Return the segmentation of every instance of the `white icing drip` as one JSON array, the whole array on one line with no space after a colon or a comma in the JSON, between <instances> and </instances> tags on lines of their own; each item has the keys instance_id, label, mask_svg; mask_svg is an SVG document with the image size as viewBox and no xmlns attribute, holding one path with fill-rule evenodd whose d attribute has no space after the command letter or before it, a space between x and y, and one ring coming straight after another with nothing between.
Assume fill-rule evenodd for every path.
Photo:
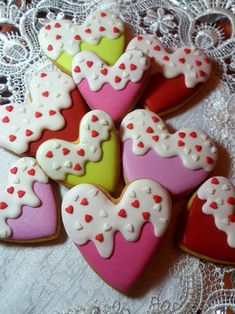
<instances>
[{"instance_id":1,"label":"white icing drip","mask_svg":"<svg viewBox=\"0 0 235 314\"><path fill-rule=\"evenodd\" d=\"M60 55L64 51L73 56L80 51L80 45L82 41L84 41L94 45L99 43L99 42L102 37L106 37L112 39L116 39L122 35L124 30L124 25L121 19L106 10L102 10L90 14L82 25L77 25L68 20L55 20L46 25L40 30L39 35L39 41L40 45L43 50L52 60L56 60Z\"/></svg>"},{"instance_id":2,"label":"white icing drip","mask_svg":"<svg viewBox=\"0 0 235 314\"><path fill-rule=\"evenodd\" d=\"M152 223L154 228L154 233L156 237L162 237L167 227L170 218L171 206L171 201L168 192L159 184L152 180L146 179L142 179L133 182L128 186L118 203L114 204L105 194L93 185L87 184L81 184L73 188L65 195L62 205L62 215L65 228L69 236L76 243L82 245L86 243L90 240L93 241L100 255L105 258L109 258L113 252L114 242L114 235L116 231L120 231L126 240L132 242L138 240L143 224L148 221ZM162 210L159 212L153 208L157 203L161 204ZM99 192L95 196L92 195L88 192L95 189ZM150 188L151 192L147 193L142 189ZM134 199L130 194L133 190L136 195ZM101 210L105 210L106 215L100 215ZM82 205L85 198L87 205ZM77 227L79 224L79 231Z\"/></svg>"},{"instance_id":3,"label":"white icing drip","mask_svg":"<svg viewBox=\"0 0 235 314\"><path fill-rule=\"evenodd\" d=\"M218 176L209 179L198 189L197 194L198 198L202 200L206 200L206 203L202 207L202 211L204 214L211 215L214 217L215 224L217 228L227 234L227 242L229 247L235 248L235 189L231 182L227 178ZM213 180L217 183L212 184Z\"/></svg>"},{"instance_id":4,"label":"white icing drip","mask_svg":"<svg viewBox=\"0 0 235 314\"><path fill-rule=\"evenodd\" d=\"M202 82L206 82L209 78L211 73L212 67L208 57L200 50L194 47L184 47L176 48L172 53L168 53L162 45L160 41L153 35L149 35L140 36L133 38L128 45L126 50L139 49L147 54L153 59L152 64L151 70L153 74L161 73L167 78L174 78L182 74L184 75L185 79L185 84L187 88L191 88L195 87L198 83Z\"/></svg>"},{"instance_id":5,"label":"white icing drip","mask_svg":"<svg viewBox=\"0 0 235 314\"><path fill-rule=\"evenodd\" d=\"M112 120L108 114L100 110L94 110L87 113L82 119L80 125L80 132L79 143L71 143L63 140L55 139L45 141L39 148L37 152L37 158L38 162L51 179L63 181L65 178L66 174L73 174L79 176L83 175L85 171L85 166L86 162L90 161L94 162L100 160L102 153L101 143L110 137L110 131L114 129L114 126ZM104 126L103 120L107 121Z\"/></svg>"},{"instance_id":6,"label":"white icing drip","mask_svg":"<svg viewBox=\"0 0 235 314\"><path fill-rule=\"evenodd\" d=\"M120 127L120 133L121 141L123 142L129 139L132 139L132 145L133 153L137 155L145 155L151 148L160 156L166 158L177 156L181 158L183 165L187 168L194 170L203 168L207 171L211 171L214 167L217 159L217 150L213 141L208 136L208 135L199 129L183 128L173 134L169 133L163 121L154 113L147 110L138 109L129 113L123 120Z\"/></svg>"},{"instance_id":7,"label":"white icing drip","mask_svg":"<svg viewBox=\"0 0 235 314\"><path fill-rule=\"evenodd\" d=\"M119 90L123 89L127 84L130 81L134 83L139 82L143 76L144 72L149 69L150 65L150 61L147 55L142 52L138 50L131 50L133 51L126 52L120 57L116 64L111 67L106 65L99 56L92 52L88 51L84 51L79 53L74 57L72 65L72 75L74 80L76 84L79 84L83 79L87 79L89 86L92 91L96 91L100 90L105 83L109 83L114 89Z\"/></svg>"},{"instance_id":8,"label":"white icing drip","mask_svg":"<svg viewBox=\"0 0 235 314\"><path fill-rule=\"evenodd\" d=\"M48 178L42 170L36 164L35 159L31 158L21 158L14 163L10 169L8 179L8 186L4 192L0 196L0 238L7 238L11 236L12 232L6 221L8 219L14 219L18 218L21 214L22 208L23 206L38 207L40 204L40 200L34 192L33 189L33 183L36 182L44 183L48 183Z\"/></svg>"},{"instance_id":9,"label":"white icing drip","mask_svg":"<svg viewBox=\"0 0 235 314\"><path fill-rule=\"evenodd\" d=\"M70 93L76 87L71 77L64 73L44 71L44 72L37 74L33 79L30 88L30 93L33 101L22 105L16 104L5 105L0 107L0 146L17 154L23 154L29 149L29 143L37 140L41 137L42 131L47 129L55 131L63 128L65 124L65 120L60 111L61 109L69 108L72 104Z\"/></svg>"}]
</instances>

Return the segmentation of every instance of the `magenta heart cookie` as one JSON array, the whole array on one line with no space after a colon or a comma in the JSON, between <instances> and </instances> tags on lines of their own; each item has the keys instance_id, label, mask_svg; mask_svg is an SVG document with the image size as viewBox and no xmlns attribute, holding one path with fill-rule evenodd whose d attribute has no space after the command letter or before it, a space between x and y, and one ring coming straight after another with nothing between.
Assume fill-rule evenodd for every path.
<instances>
[{"instance_id":1,"label":"magenta heart cookie","mask_svg":"<svg viewBox=\"0 0 235 314\"><path fill-rule=\"evenodd\" d=\"M147 110L138 109L128 114L123 120L121 124L120 131L121 142L123 143L123 150L122 154L124 175L127 183L142 178L149 178L157 181L170 191L173 196L184 194L189 192L203 181L213 169L216 163L217 157L217 150L213 142L206 133L198 129L187 128L183 128L173 134L169 133L163 121L155 114Z\"/></svg>"},{"instance_id":2,"label":"magenta heart cookie","mask_svg":"<svg viewBox=\"0 0 235 314\"><path fill-rule=\"evenodd\" d=\"M107 66L97 55L92 52L88 51L81 52L76 55L73 60L72 71L73 78L79 90L89 106L93 109L99 109L108 113L114 121L120 120L137 102L148 80L150 71L150 59L141 51L133 50L124 53L112 67Z\"/></svg>"},{"instance_id":3,"label":"magenta heart cookie","mask_svg":"<svg viewBox=\"0 0 235 314\"><path fill-rule=\"evenodd\" d=\"M181 105L187 102L197 92L199 87L209 79L211 73L212 67L210 60L203 52L195 47L185 47L175 48L173 51L169 52L163 47L159 39L152 35L146 34L147 35L138 36L132 39L126 50L139 49L149 55L152 62L151 71L151 76L148 84L141 99L148 109L156 113L164 113L175 110Z\"/></svg>"},{"instance_id":4,"label":"magenta heart cookie","mask_svg":"<svg viewBox=\"0 0 235 314\"><path fill-rule=\"evenodd\" d=\"M8 186L4 192L1 192L0 199L0 238L7 241L26 242L35 242L49 240L55 238L58 233L58 224L57 207L55 197L47 176L39 167L36 163L35 159L31 158L21 158L13 164L9 171Z\"/></svg>"},{"instance_id":5,"label":"magenta heart cookie","mask_svg":"<svg viewBox=\"0 0 235 314\"><path fill-rule=\"evenodd\" d=\"M159 184L152 180L142 179L131 183L124 191L120 199L112 199L110 195L94 185L86 184L81 184L73 188L65 195L62 205L62 216L64 225L67 232L91 267L109 284L116 289L123 291L129 291L140 278L153 256L167 227L170 218L171 202L169 195L165 189Z\"/></svg>"}]
</instances>

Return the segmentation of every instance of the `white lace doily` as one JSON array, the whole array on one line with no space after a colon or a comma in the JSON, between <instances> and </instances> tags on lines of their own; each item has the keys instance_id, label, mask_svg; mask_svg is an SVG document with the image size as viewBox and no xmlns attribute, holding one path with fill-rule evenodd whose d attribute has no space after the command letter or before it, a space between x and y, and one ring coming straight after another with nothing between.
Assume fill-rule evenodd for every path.
<instances>
[{"instance_id":1,"label":"white lace doily","mask_svg":"<svg viewBox=\"0 0 235 314\"><path fill-rule=\"evenodd\" d=\"M50 19L70 16L74 22L81 23L90 11L102 8L108 8L117 14L130 25L135 33L150 32L160 36L163 44L175 47L190 44L200 47L215 62L215 72L207 87L186 106L179 111L168 116L166 120L174 128L185 126L193 126L203 128L217 141L220 152L219 164L213 173L220 175L227 175L235 182L235 98L233 94L235 90L235 0L229 0L161 0L119 0L113 1L83 0L79 1L51 0L38 0L26 1L11 0L0 3L0 103L23 102L28 84L34 72L43 67L51 66L50 62L40 49L37 37L38 30ZM125 296L106 285L91 269L83 259L71 241L67 239L64 230L56 242L34 246L0 245L0 313L9 314L43 313L90 314L110 313L115 314L140 313L157 314L189 314L193 313L214 314L225 314L229 307L235 311L235 270L230 267L221 267L191 257L180 252L175 246L175 234L176 222L185 204L174 206L175 216L165 239L157 255L154 265L146 275L144 281L131 296ZM13 160L17 158L4 150L0 150L1 178L1 188L5 184L4 179Z\"/></svg>"}]
</instances>

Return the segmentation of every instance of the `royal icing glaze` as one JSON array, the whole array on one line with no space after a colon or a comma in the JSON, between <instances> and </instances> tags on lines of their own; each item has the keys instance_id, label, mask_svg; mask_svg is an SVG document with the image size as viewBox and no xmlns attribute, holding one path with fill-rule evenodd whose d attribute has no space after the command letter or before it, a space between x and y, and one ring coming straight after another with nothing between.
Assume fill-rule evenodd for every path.
<instances>
[{"instance_id":1,"label":"royal icing glaze","mask_svg":"<svg viewBox=\"0 0 235 314\"><path fill-rule=\"evenodd\" d=\"M142 227L146 222L150 222L154 228L154 235L161 238L167 228L170 217L171 201L168 192L159 184L152 180L142 179L133 182L127 187L118 203L114 204L100 189L93 185L87 184L82 184L75 187L68 192L63 199L62 208L62 215L65 228L68 234L75 243L81 245L86 244L89 240L93 241L100 255L104 258L109 258L113 252L114 246L114 236L115 232L119 231L127 241L133 242L138 240Z\"/></svg>"},{"instance_id":2,"label":"royal icing glaze","mask_svg":"<svg viewBox=\"0 0 235 314\"><path fill-rule=\"evenodd\" d=\"M184 47L176 48L173 52L169 53L164 48L159 40L153 35L147 34L148 35L138 36L132 39L128 45L126 50L139 49L144 52L150 57L152 61L152 65L151 70L153 74L161 73L164 77L169 78L174 78L182 74L184 75L185 79L185 84L187 88L191 88L195 87L198 83L202 82L206 82L210 76L212 68L211 63L208 57L200 50L194 47Z\"/></svg>"},{"instance_id":3,"label":"royal icing glaze","mask_svg":"<svg viewBox=\"0 0 235 314\"><path fill-rule=\"evenodd\" d=\"M10 169L9 173L8 182L8 186L4 192L0 196L0 238L7 238L11 236L12 232L11 228L7 225L7 219L17 219L21 214L23 206L28 206L36 208L40 205L41 201L40 200L35 193L33 189L33 183L35 182L48 183L48 178L45 174L36 163L35 158L22 158L15 162Z\"/></svg>"},{"instance_id":4,"label":"royal icing glaze","mask_svg":"<svg viewBox=\"0 0 235 314\"><path fill-rule=\"evenodd\" d=\"M217 228L227 234L227 242L230 247L235 248L235 188L227 178L218 176L209 179L198 189L197 194L198 198L206 201L202 207L202 211L204 214L211 215L214 217L215 224Z\"/></svg>"},{"instance_id":5,"label":"royal icing glaze","mask_svg":"<svg viewBox=\"0 0 235 314\"><path fill-rule=\"evenodd\" d=\"M89 86L92 91L96 91L100 90L105 83L110 84L114 89L119 90L124 89L129 81L136 83L140 81L143 76L144 72L148 70L151 64L149 58L141 51L137 50L133 50L124 53L112 67L107 66L102 60L101 58L94 53L89 51L84 51L79 53L74 57L72 65L72 72L73 78L76 84L79 84L85 78L88 82Z\"/></svg>"},{"instance_id":6,"label":"royal icing glaze","mask_svg":"<svg viewBox=\"0 0 235 314\"><path fill-rule=\"evenodd\" d=\"M43 50L52 60L56 60L61 54L64 50L68 53L73 56L80 51L80 45L82 41L85 41L92 44L98 44L102 37L106 37L112 39L116 39L122 35L124 30L124 26L122 20L117 17L117 16L106 10L102 10L90 14L82 25L78 25L74 24L69 20L54 20L47 24L40 30L39 35L39 41L40 45Z\"/></svg>"},{"instance_id":7,"label":"royal icing glaze","mask_svg":"<svg viewBox=\"0 0 235 314\"><path fill-rule=\"evenodd\" d=\"M102 149L101 144L110 137L110 132L114 127L113 122L109 115L100 110L94 110L87 113L82 119L80 125L80 134L79 143L72 143L57 139L48 140L41 145L40 146L37 152L37 159L40 165L49 176L55 180L63 181L67 174L73 174L79 176L84 175L86 163L89 161L95 162L100 160L102 156Z\"/></svg>"},{"instance_id":8,"label":"royal icing glaze","mask_svg":"<svg viewBox=\"0 0 235 314\"><path fill-rule=\"evenodd\" d=\"M54 131L59 130L65 126L65 120L60 111L63 109L71 107L72 103L70 92L75 89L74 81L66 74L59 72L53 72L45 71L37 74L33 79L30 86L30 93L32 98L32 102L27 102L23 105L15 104L9 104L0 107L0 146L1 146L17 154L23 154L28 150L30 142L36 141L41 137L43 130L49 129Z\"/></svg>"},{"instance_id":9,"label":"royal icing glaze","mask_svg":"<svg viewBox=\"0 0 235 314\"><path fill-rule=\"evenodd\" d=\"M121 141L132 140L132 145L133 153L137 155L144 155L152 148L156 153L162 157L167 158L176 156L180 157L184 166L192 170L195 170L203 168L207 171L211 171L214 167L217 159L217 150L214 143L205 132L197 129L183 128L173 134L169 133L163 121L155 113L141 109L137 109L126 116L123 120L120 127L120 133Z\"/></svg>"}]
</instances>

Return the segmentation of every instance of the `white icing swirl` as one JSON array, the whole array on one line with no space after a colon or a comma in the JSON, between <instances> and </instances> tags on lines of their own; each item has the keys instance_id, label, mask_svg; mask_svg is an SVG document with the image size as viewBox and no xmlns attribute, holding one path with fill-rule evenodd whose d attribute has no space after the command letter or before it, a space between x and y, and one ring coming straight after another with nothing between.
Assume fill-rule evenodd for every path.
<instances>
[{"instance_id":1,"label":"white icing swirl","mask_svg":"<svg viewBox=\"0 0 235 314\"><path fill-rule=\"evenodd\" d=\"M213 215L216 227L227 234L227 242L229 247L235 248L235 189L231 182L227 178L218 176L209 179L198 189L197 194L198 198L206 201L202 208L203 213L209 215Z\"/></svg>"},{"instance_id":2,"label":"white icing swirl","mask_svg":"<svg viewBox=\"0 0 235 314\"><path fill-rule=\"evenodd\" d=\"M138 240L143 224L149 222L153 224L155 237L162 237L168 225L171 211L171 200L167 191L159 184L152 180L146 179L142 179L133 182L128 186L118 203L114 203L100 190L96 186L88 184L81 184L73 188L65 195L62 205L62 215L64 226L70 238L76 243L80 245L86 244L89 240L93 241L100 255L105 258L109 258L113 252L114 244L114 236L115 232L119 231L127 241L133 242Z\"/></svg>"},{"instance_id":3,"label":"white icing swirl","mask_svg":"<svg viewBox=\"0 0 235 314\"><path fill-rule=\"evenodd\" d=\"M214 168L217 158L217 150L214 143L205 132L198 129L183 128L173 134L169 133L163 121L154 113L147 110L138 109L129 113L123 120L120 127L120 137L122 142L131 139L133 144L133 153L137 155L142 155L146 154L152 148L156 153L162 157L167 158L176 156L180 157L184 166L192 170L204 168L206 171L210 171Z\"/></svg>"},{"instance_id":4,"label":"white icing swirl","mask_svg":"<svg viewBox=\"0 0 235 314\"><path fill-rule=\"evenodd\" d=\"M148 35L138 36L132 39L128 45L126 50L139 49L144 52L150 57L152 61L152 65L151 70L153 75L154 74L160 73L167 78L174 78L182 74L184 75L185 79L185 84L187 88L191 88L195 87L198 83L202 82L206 82L209 78L211 73L212 68L211 63L208 57L200 50L194 47L183 47L177 48L171 53L167 52L158 39L153 35L146 34Z\"/></svg>"}]
</instances>

